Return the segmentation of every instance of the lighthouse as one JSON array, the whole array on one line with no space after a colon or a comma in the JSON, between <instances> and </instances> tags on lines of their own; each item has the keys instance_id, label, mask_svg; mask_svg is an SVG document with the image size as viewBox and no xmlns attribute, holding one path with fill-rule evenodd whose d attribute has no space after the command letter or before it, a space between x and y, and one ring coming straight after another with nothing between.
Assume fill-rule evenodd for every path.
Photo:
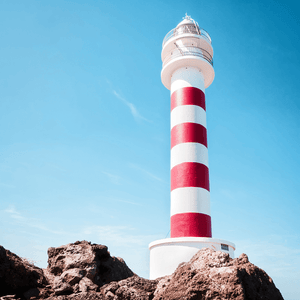
<instances>
[{"instance_id":1,"label":"lighthouse","mask_svg":"<svg viewBox=\"0 0 300 300\"><path fill-rule=\"evenodd\" d=\"M210 194L207 134L205 89L209 87L213 81L215 75L213 65L213 50L210 35L200 27L191 17L187 16L173 29L167 34L163 41L161 57L162 63L161 79L163 84L170 92L170 117L171 155L170 171L171 191L170 238L155 241L149 244L150 254L150 279L172 274L180 263L189 261L196 252L206 247L225 252L234 257L235 245L228 241L212 238L212 223L210 209Z\"/></svg>"}]
</instances>

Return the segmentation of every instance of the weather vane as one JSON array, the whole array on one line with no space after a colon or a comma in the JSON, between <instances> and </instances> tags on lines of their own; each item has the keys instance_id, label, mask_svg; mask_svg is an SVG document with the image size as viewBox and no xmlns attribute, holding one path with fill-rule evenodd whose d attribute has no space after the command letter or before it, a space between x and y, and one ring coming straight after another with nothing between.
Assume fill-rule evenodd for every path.
<instances>
[{"instance_id":1,"label":"weather vane","mask_svg":"<svg viewBox=\"0 0 300 300\"><path fill-rule=\"evenodd\" d=\"M183 19L191 20L191 16L188 16L186 12L185 15L185 17Z\"/></svg>"}]
</instances>

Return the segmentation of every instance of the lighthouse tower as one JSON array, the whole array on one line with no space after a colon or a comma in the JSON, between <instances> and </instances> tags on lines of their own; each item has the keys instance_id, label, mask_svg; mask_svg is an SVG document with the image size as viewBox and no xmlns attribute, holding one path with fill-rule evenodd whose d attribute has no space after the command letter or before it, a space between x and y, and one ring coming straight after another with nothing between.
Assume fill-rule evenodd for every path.
<instances>
[{"instance_id":1,"label":"lighthouse tower","mask_svg":"<svg viewBox=\"0 0 300 300\"><path fill-rule=\"evenodd\" d=\"M210 194L206 118L205 90L212 83L215 75L213 65L213 50L210 37L206 31L200 28L192 18L186 15L183 21L178 24L176 28L170 31L163 40L162 58L163 66L161 73L162 84L171 92L171 190L171 225L170 238L152 242L149 246L150 250L150 280L173 273L180 263L189 261L196 252L202 248L207 247L228 253L232 258L234 255L235 245L228 241L212 238L210 207Z\"/></svg>"}]
</instances>

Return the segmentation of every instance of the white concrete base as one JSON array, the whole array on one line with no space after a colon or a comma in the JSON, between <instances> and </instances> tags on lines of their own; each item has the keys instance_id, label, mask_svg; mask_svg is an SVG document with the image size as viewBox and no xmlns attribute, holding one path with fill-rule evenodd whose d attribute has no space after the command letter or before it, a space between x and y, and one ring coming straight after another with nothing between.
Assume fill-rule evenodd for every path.
<instances>
[{"instance_id":1,"label":"white concrete base","mask_svg":"<svg viewBox=\"0 0 300 300\"><path fill-rule=\"evenodd\" d=\"M182 237L178 238L171 238L159 240L153 242L149 244L150 254L150 279L155 279L162 276L169 275L173 273L180 263L184 262L188 262L200 249L205 248L209 248L227 253L229 253L230 257L234 258L235 245L227 241L218 239L211 238L197 237Z\"/></svg>"}]
</instances>

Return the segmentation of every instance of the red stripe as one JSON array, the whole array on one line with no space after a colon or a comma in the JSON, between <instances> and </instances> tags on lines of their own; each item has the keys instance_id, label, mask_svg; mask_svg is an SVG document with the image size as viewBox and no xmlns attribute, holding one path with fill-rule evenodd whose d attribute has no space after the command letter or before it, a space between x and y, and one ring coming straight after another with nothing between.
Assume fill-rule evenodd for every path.
<instances>
[{"instance_id":1,"label":"red stripe","mask_svg":"<svg viewBox=\"0 0 300 300\"><path fill-rule=\"evenodd\" d=\"M177 188L186 187L198 187L203 188L209 191L209 172L208 167L202 164L194 162L185 162L175 166L171 170L171 191Z\"/></svg>"},{"instance_id":2,"label":"red stripe","mask_svg":"<svg viewBox=\"0 0 300 300\"><path fill-rule=\"evenodd\" d=\"M205 101L205 95L203 91L197 88L193 87L186 87L179 89L172 93L171 98L171 111L176 107L182 105L196 105L201 107L205 110L206 110Z\"/></svg>"},{"instance_id":3,"label":"red stripe","mask_svg":"<svg viewBox=\"0 0 300 300\"><path fill-rule=\"evenodd\" d=\"M211 226L211 218L209 215L198 213L184 213L180 214L176 214L171 217L171 238L180 237L212 237Z\"/></svg>"},{"instance_id":4,"label":"red stripe","mask_svg":"<svg viewBox=\"0 0 300 300\"><path fill-rule=\"evenodd\" d=\"M200 143L206 146L207 148L207 131L205 127L200 124L196 123L182 123L173 127L171 131L171 148L172 148L176 145L182 143L194 142L195 143Z\"/></svg>"}]
</instances>

